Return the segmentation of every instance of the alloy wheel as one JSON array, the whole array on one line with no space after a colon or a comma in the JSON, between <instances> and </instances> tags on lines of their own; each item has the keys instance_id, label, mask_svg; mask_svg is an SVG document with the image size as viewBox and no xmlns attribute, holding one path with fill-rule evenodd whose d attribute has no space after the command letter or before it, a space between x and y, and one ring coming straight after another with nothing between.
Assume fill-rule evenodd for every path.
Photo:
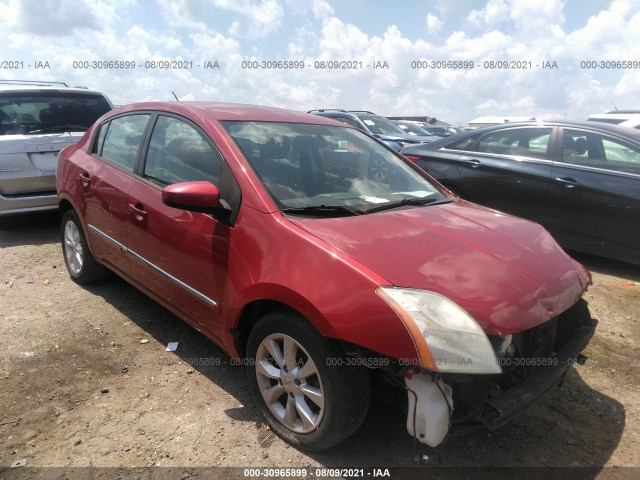
<instances>
[{"instance_id":1,"label":"alloy wheel","mask_svg":"<svg viewBox=\"0 0 640 480\"><path fill-rule=\"evenodd\" d=\"M317 366L304 348L293 338L285 334L275 333L264 338L257 349L255 369L259 389L266 404L271 412L280 423L289 429L297 433L307 433L317 429L324 416L325 408L325 397L322 383Z\"/></svg>"}]
</instances>

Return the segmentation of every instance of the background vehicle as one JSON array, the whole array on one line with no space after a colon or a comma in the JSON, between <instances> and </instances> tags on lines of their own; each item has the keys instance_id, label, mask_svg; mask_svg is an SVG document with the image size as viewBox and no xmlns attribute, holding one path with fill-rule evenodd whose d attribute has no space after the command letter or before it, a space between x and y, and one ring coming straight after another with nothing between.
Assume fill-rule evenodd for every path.
<instances>
[{"instance_id":1,"label":"background vehicle","mask_svg":"<svg viewBox=\"0 0 640 480\"><path fill-rule=\"evenodd\" d=\"M401 120L391 120L397 125L401 128L403 132L410 135L425 136L434 136L421 127L417 122Z\"/></svg>"},{"instance_id":2,"label":"background vehicle","mask_svg":"<svg viewBox=\"0 0 640 480\"><path fill-rule=\"evenodd\" d=\"M640 237L640 132L597 122L574 123L566 122L530 122L493 126L456 135L428 145L404 148L402 153L463 198L503 211L542 223L561 244L571 249L640 264L638 241Z\"/></svg>"},{"instance_id":3,"label":"background vehicle","mask_svg":"<svg viewBox=\"0 0 640 480\"><path fill-rule=\"evenodd\" d=\"M592 337L595 325L581 296L591 280L587 271L563 252L541 226L454 198L406 159L355 128L322 117L264 107L196 102L151 102L124 106L102 117L79 142L61 152L56 179L62 217L61 240L64 260L71 277L81 284L100 278L108 267L186 321L234 357L244 357L250 387L272 430L293 445L314 450L327 449L351 435L366 417L372 376L382 376L409 393L408 432L432 447L442 442L452 423L473 418L497 429L562 380L573 359ZM326 170L325 165L350 165Z\"/></svg>"},{"instance_id":4,"label":"background vehicle","mask_svg":"<svg viewBox=\"0 0 640 480\"><path fill-rule=\"evenodd\" d=\"M94 121L113 107L103 94L85 89L67 87L65 83L20 81L0 80L0 215L58 208L55 186L55 172L59 150L77 141Z\"/></svg>"},{"instance_id":5,"label":"background vehicle","mask_svg":"<svg viewBox=\"0 0 640 480\"><path fill-rule=\"evenodd\" d=\"M327 117L344 122L376 137L397 151L400 151L402 147L410 144L431 142L438 138L430 135L418 135L408 134L392 121L368 111L350 111L335 109L322 109L320 110L312 110L308 112L313 114Z\"/></svg>"},{"instance_id":6,"label":"background vehicle","mask_svg":"<svg viewBox=\"0 0 640 480\"><path fill-rule=\"evenodd\" d=\"M640 111L636 110L623 111L615 110L602 114L593 114L589 116L588 121L602 122L629 128L640 129Z\"/></svg>"},{"instance_id":7,"label":"background vehicle","mask_svg":"<svg viewBox=\"0 0 640 480\"><path fill-rule=\"evenodd\" d=\"M462 131L452 126L441 124L431 124L427 122L414 120L393 119L392 121L398 125L402 130L410 134L419 135L423 135L439 137L445 137Z\"/></svg>"},{"instance_id":8,"label":"background vehicle","mask_svg":"<svg viewBox=\"0 0 640 480\"><path fill-rule=\"evenodd\" d=\"M422 126L423 129L432 135L442 137L446 137L460 132L460 130L454 127L449 126L427 125Z\"/></svg>"}]
</instances>

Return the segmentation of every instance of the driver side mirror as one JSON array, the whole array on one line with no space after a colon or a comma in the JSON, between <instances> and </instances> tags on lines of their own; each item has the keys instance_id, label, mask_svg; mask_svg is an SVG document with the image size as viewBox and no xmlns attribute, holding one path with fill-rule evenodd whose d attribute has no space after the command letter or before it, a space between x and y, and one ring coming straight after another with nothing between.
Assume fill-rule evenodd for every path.
<instances>
[{"instance_id":1,"label":"driver side mirror","mask_svg":"<svg viewBox=\"0 0 640 480\"><path fill-rule=\"evenodd\" d=\"M162 199L163 203L171 207L196 212L212 214L218 208L220 200L220 194L218 188L210 182L204 181L193 181L174 184L164 187L162 191Z\"/></svg>"}]
</instances>

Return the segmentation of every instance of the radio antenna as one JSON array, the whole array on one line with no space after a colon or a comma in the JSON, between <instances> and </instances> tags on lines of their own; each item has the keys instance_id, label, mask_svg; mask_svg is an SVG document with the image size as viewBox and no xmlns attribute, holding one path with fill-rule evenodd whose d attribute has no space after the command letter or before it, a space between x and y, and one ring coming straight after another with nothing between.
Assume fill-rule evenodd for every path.
<instances>
[{"instance_id":1,"label":"radio antenna","mask_svg":"<svg viewBox=\"0 0 640 480\"><path fill-rule=\"evenodd\" d=\"M610 102L611 102L615 110L617 111L618 109L617 107L611 98L610 97Z\"/></svg>"}]
</instances>

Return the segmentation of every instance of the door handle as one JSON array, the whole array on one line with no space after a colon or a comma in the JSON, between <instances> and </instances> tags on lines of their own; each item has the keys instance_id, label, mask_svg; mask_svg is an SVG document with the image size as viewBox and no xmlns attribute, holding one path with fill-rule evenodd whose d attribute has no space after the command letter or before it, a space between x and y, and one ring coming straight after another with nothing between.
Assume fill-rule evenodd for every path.
<instances>
[{"instance_id":1,"label":"door handle","mask_svg":"<svg viewBox=\"0 0 640 480\"><path fill-rule=\"evenodd\" d=\"M564 177L566 178L555 178L555 182L556 181L562 184L567 188L571 189L576 188L579 184L575 179L568 177Z\"/></svg>"},{"instance_id":2,"label":"door handle","mask_svg":"<svg viewBox=\"0 0 640 480\"><path fill-rule=\"evenodd\" d=\"M88 173L86 172L82 172L77 175L77 178L80 183L81 187L83 191L88 192L90 189L90 177Z\"/></svg>"},{"instance_id":3,"label":"door handle","mask_svg":"<svg viewBox=\"0 0 640 480\"><path fill-rule=\"evenodd\" d=\"M470 160L463 160L462 162L466 164L472 168L477 168L482 166L484 164L478 160L472 159L468 159Z\"/></svg>"},{"instance_id":4,"label":"door handle","mask_svg":"<svg viewBox=\"0 0 640 480\"><path fill-rule=\"evenodd\" d=\"M142 208L144 208L141 204L137 203L139 204L129 204L128 207L129 211L135 220L139 222L143 222L145 221L147 216L147 212Z\"/></svg>"}]
</instances>

